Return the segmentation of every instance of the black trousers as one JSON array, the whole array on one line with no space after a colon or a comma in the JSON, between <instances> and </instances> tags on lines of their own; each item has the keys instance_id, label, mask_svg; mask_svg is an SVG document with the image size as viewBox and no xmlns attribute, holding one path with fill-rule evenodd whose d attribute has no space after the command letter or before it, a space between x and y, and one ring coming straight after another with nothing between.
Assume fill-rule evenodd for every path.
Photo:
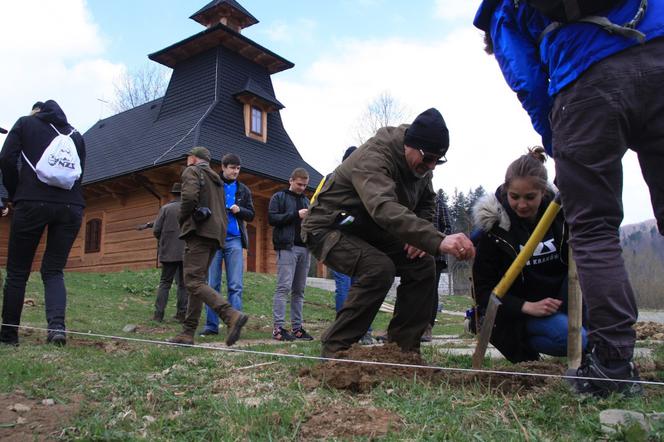
<instances>
[{"instance_id":1,"label":"black trousers","mask_svg":"<svg viewBox=\"0 0 664 442\"><path fill-rule=\"evenodd\" d=\"M155 315L163 318L167 305L170 289L174 279L177 287L177 297L176 312L184 317L187 309L187 294L184 282L183 271L183 261L175 262L162 262L161 275L155 305Z\"/></svg>"},{"instance_id":2,"label":"black trousers","mask_svg":"<svg viewBox=\"0 0 664 442\"><path fill-rule=\"evenodd\" d=\"M44 231L48 226L46 244L40 271L44 287L46 317L49 329L65 329L66 291L63 270L66 264L71 248L80 228L83 210L81 206L65 204L28 201L19 201L15 207L10 230L7 266L7 272L3 294L2 319L5 324L19 325L23 306L26 284L29 277L36 250ZM18 328L3 326L0 332L0 340L7 342L15 341L18 334Z\"/></svg>"},{"instance_id":3,"label":"black trousers","mask_svg":"<svg viewBox=\"0 0 664 442\"><path fill-rule=\"evenodd\" d=\"M579 279L588 314L589 339L602 359L628 359L632 357L635 340L634 324L639 314L623 260L619 236L619 228L623 217L622 194L623 181L622 158L628 147L636 152L644 178L648 186L660 233L664 234L664 89L664 39L660 38L624 51L596 63L579 78L556 96L551 115L557 183L561 193L564 213L570 228L570 243L577 266Z\"/></svg>"},{"instance_id":4,"label":"black trousers","mask_svg":"<svg viewBox=\"0 0 664 442\"><path fill-rule=\"evenodd\" d=\"M447 268L447 262L437 259L435 261L435 278L434 299L433 308L431 314L430 324L432 327L435 325L435 321L437 314L439 306L439 298L438 289L441 276L442 272Z\"/></svg>"}]
</instances>

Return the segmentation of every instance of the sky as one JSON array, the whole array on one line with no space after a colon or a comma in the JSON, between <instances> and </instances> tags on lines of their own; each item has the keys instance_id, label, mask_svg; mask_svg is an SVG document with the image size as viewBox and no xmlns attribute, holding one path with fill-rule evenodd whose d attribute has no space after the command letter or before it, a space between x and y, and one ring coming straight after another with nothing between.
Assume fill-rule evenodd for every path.
<instances>
[{"instance_id":1,"label":"sky","mask_svg":"<svg viewBox=\"0 0 664 442\"><path fill-rule=\"evenodd\" d=\"M383 92L392 96L406 112L403 123L408 123L419 113L433 106L440 110L448 124L451 142L446 164L435 169L434 186L452 195L456 189L465 192L480 185L492 192L503 180L506 167L529 147L542 143L513 92L506 86L495 60L483 52L482 36L471 24L480 0L414 0L399 2L392 0L238 0L260 22L242 31L244 35L294 63L295 68L272 75L276 98L286 106L281 112L286 129L304 159L324 175L337 166L346 147L357 143L357 126L368 104ZM108 103L114 96L114 84L124 72L140 69L151 63L146 56L205 29L188 17L206 4L208 0L22 0L4 2L0 19L0 103L0 126L9 129L19 116L27 114L33 102L52 98L60 103L72 124L83 133L99 119L114 114ZM629 151L624 160L624 225L653 218L647 187L643 182L635 155ZM551 179L554 175L552 158L548 163Z\"/></svg>"}]
</instances>

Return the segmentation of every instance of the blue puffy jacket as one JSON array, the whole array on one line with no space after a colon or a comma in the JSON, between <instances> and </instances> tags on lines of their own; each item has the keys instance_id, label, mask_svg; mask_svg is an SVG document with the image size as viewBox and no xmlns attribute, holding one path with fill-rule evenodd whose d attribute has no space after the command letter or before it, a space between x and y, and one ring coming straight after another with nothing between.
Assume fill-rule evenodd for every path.
<instances>
[{"instance_id":1,"label":"blue puffy jacket","mask_svg":"<svg viewBox=\"0 0 664 442\"><path fill-rule=\"evenodd\" d=\"M522 0L516 8L513 0L483 0L473 22L476 27L490 34L494 47L494 53L508 85L515 92L531 119L534 128L542 137L543 145L551 156L551 132L549 117L554 95L573 82L593 64L620 51L639 44L636 40L609 33L597 25L586 23L572 23L546 35L538 47L537 42L543 30L551 21L529 6ZM664 1L656 0L649 2L647 13L636 28L646 34L646 41L664 36ZM626 0L606 14L613 23L624 24L632 20L640 4L640 0Z\"/></svg>"}]
</instances>

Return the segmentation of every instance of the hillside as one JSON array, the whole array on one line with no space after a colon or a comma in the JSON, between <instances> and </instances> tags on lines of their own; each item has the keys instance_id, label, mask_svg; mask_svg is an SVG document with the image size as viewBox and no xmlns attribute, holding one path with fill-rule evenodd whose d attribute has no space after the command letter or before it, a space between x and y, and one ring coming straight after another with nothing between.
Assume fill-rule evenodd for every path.
<instances>
[{"instance_id":1,"label":"hillside","mask_svg":"<svg viewBox=\"0 0 664 442\"><path fill-rule=\"evenodd\" d=\"M664 308L664 300L661 295L664 284L664 237L659 234L654 218L637 224L626 225L621 228L620 235L621 244L623 248L623 255L637 299L640 308Z\"/></svg>"}]
</instances>

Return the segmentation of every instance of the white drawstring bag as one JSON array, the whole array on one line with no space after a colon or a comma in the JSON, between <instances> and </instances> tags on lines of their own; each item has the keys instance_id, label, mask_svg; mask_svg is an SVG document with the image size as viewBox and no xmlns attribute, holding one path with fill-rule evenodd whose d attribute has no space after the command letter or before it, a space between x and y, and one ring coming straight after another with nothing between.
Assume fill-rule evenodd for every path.
<instances>
[{"instance_id":1,"label":"white drawstring bag","mask_svg":"<svg viewBox=\"0 0 664 442\"><path fill-rule=\"evenodd\" d=\"M71 190L75 182L80 178L82 171L80 161L75 144L71 137L76 130L74 129L69 135L61 134L51 123L51 126L58 134L50 143L35 166L29 161L24 152L22 152L23 157L28 165L34 170L39 180L48 185L60 188L67 190Z\"/></svg>"}]
</instances>

